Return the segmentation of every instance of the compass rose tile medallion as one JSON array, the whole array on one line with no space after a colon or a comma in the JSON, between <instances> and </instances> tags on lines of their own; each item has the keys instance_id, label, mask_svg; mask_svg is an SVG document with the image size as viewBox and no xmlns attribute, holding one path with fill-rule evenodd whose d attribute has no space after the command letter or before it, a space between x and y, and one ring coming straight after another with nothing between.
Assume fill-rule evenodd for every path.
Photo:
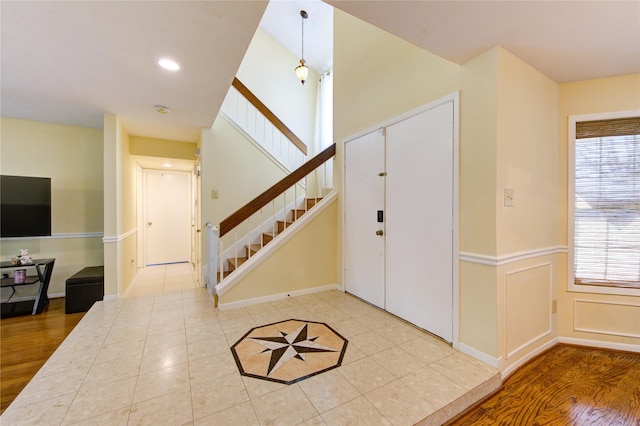
<instances>
[{"instance_id":1,"label":"compass rose tile medallion","mask_svg":"<svg viewBox=\"0 0 640 426\"><path fill-rule=\"evenodd\" d=\"M340 366L345 353L348 341L326 324L317 322L292 319L288 320L253 328L232 346L231 350L241 375L281 383L292 384Z\"/></svg>"}]
</instances>

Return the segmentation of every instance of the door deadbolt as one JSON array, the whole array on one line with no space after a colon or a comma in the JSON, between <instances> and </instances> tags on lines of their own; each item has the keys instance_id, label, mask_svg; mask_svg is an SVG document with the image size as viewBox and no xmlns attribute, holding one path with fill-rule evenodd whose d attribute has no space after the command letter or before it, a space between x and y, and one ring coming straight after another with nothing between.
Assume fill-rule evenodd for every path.
<instances>
[{"instance_id":1,"label":"door deadbolt","mask_svg":"<svg viewBox=\"0 0 640 426\"><path fill-rule=\"evenodd\" d=\"M152 224L153 223L149 221L148 223L147 221L147 225L151 226Z\"/></svg>"},{"instance_id":2,"label":"door deadbolt","mask_svg":"<svg viewBox=\"0 0 640 426\"><path fill-rule=\"evenodd\" d=\"M376 235L381 236L385 235L384 234L384 231L382 230L377 230L376 233Z\"/></svg>"}]
</instances>

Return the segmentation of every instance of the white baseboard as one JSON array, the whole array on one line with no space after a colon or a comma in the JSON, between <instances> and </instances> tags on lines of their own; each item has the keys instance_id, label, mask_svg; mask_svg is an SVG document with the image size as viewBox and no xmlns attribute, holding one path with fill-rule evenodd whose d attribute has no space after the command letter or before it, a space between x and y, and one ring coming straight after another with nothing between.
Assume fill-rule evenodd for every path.
<instances>
[{"instance_id":1,"label":"white baseboard","mask_svg":"<svg viewBox=\"0 0 640 426\"><path fill-rule=\"evenodd\" d=\"M65 297L65 293L63 291L62 293L58 293L48 294L48 296L50 299L57 298L61 298Z\"/></svg>"},{"instance_id":2,"label":"white baseboard","mask_svg":"<svg viewBox=\"0 0 640 426\"><path fill-rule=\"evenodd\" d=\"M522 366L530 360L538 355L554 346L559 342L558 338L553 338L551 340L539 347L538 347L521 358L513 364L506 368L500 368L503 380L510 375L516 370Z\"/></svg>"},{"instance_id":3,"label":"white baseboard","mask_svg":"<svg viewBox=\"0 0 640 426\"><path fill-rule=\"evenodd\" d=\"M593 347L607 349L617 350L640 353L640 345L636 344L628 344L612 342L608 342L595 340L584 339L565 337L559 337L558 339L559 343L563 343L581 346Z\"/></svg>"},{"instance_id":4,"label":"white baseboard","mask_svg":"<svg viewBox=\"0 0 640 426\"><path fill-rule=\"evenodd\" d=\"M265 296L244 300L233 302L219 304L218 309L223 311L230 309L240 308L257 304L279 300L291 297L300 296L310 294L337 289L341 289L341 286L337 284L328 285L304 289L288 292Z\"/></svg>"},{"instance_id":5,"label":"white baseboard","mask_svg":"<svg viewBox=\"0 0 640 426\"><path fill-rule=\"evenodd\" d=\"M118 300L119 298L120 297L116 294L112 294L110 295L106 295L103 297L103 301Z\"/></svg>"},{"instance_id":6,"label":"white baseboard","mask_svg":"<svg viewBox=\"0 0 640 426\"><path fill-rule=\"evenodd\" d=\"M459 351L468 355L491 366L495 368L500 368L501 358L496 358L489 355L461 342L459 344Z\"/></svg>"}]
</instances>

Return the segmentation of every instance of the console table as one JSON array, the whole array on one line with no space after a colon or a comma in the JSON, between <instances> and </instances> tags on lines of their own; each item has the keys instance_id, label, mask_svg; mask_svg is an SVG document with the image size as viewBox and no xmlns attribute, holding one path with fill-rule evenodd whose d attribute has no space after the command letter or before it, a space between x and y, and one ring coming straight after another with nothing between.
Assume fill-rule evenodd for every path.
<instances>
[{"instance_id":1,"label":"console table","mask_svg":"<svg viewBox=\"0 0 640 426\"><path fill-rule=\"evenodd\" d=\"M16 305L23 304L28 304L32 315L41 313L49 301L47 294L49 284L52 274L55 259L34 259L31 263L23 265L19 264L14 264L9 261L0 262L0 269L3 275L12 270L35 268L37 275L27 275L25 283L15 283L13 277L1 278L1 288L11 288L12 292L8 299L2 302L2 316L6 315L5 310L10 314L16 314L15 309ZM36 294L32 296L21 297L19 301L11 301L16 291L16 287L31 285L35 285L38 284L38 289ZM11 310L6 309L11 304Z\"/></svg>"}]
</instances>

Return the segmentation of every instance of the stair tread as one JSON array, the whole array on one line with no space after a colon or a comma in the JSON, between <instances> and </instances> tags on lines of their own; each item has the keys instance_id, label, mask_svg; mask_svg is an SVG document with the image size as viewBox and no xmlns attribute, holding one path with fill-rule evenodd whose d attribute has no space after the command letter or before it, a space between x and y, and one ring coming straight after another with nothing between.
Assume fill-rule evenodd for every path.
<instances>
[{"instance_id":1,"label":"stair tread","mask_svg":"<svg viewBox=\"0 0 640 426\"><path fill-rule=\"evenodd\" d=\"M228 263L235 268L241 265L249 259L246 257L239 257L237 258L231 258L227 259Z\"/></svg>"},{"instance_id":2,"label":"stair tread","mask_svg":"<svg viewBox=\"0 0 640 426\"><path fill-rule=\"evenodd\" d=\"M263 246L262 244L252 244L248 245L245 245L245 251L246 256L252 256L256 254Z\"/></svg>"}]
</instances>

